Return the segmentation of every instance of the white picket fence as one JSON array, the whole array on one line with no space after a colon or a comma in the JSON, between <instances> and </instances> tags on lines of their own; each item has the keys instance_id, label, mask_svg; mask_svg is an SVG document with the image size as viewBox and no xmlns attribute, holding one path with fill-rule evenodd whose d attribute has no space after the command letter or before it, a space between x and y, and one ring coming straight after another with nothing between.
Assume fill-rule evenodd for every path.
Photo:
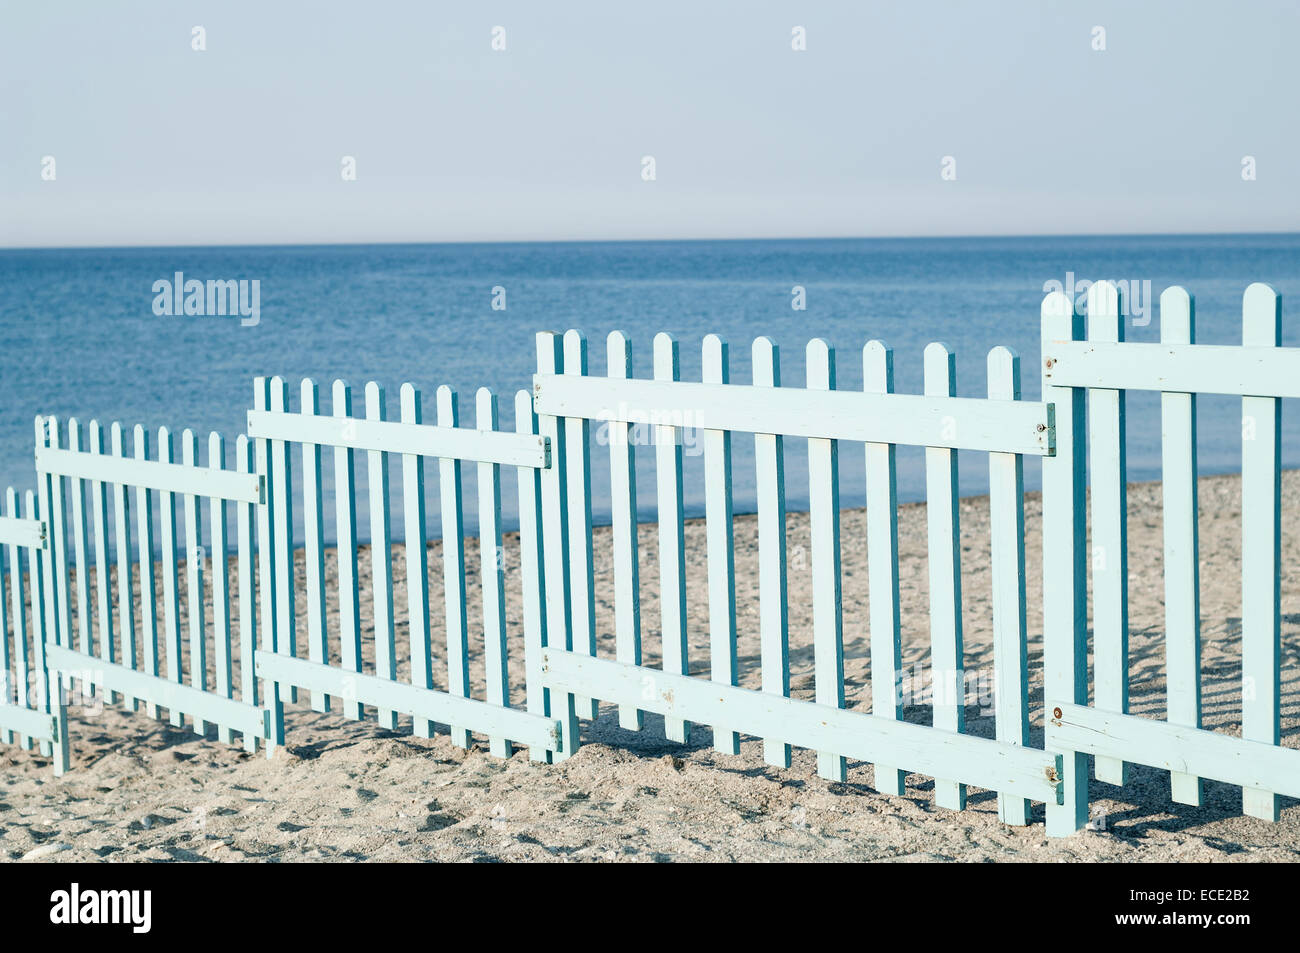
<instances>
[{"instance_id":1,"label":"white picket fence","mask_svg":"<svg viewBox=\"0 0 1300 953\"><path fill-rule=\"evenodd\" d=\"M737 755L742 735L761 739L766 762L788 768L793 746L816 752L819 775L843 781L849 760L872 763L877 790L901 796L912 773L933 778L936 804L963 810L968 785L996 792L1003 821L1028 824L1034 801L1045 803L1048 833L1065 836L1088 821L1088 755L1101 782L1125 784L1129 762L1169 769L1176 801L1199 803L1202 777L1244 786L1246 813L1276 819L1283 796L1300 796L1300 752L1282 745L1280 682L1280 398L1300 396L1300 350L1280 348L1280 300L1263 284L1247 289L1242 347L1194 345L1191 298L1175 287L1161 297L1161 344L1124 343L1118 292L1105 282L1090 288L1088 327L1063 295L1043 302L1042 400L1022 399L1019 357L1003 347L989 353L987 398L956 398L956 357L940 343L925 349L923 394L895 393L892 351L876 340L862 348L863 389L836 387L836 353L821 340L808 343L804 386L784 384L775 342L754 341L750 382L732 382L726 341L704 337L701 381L681 381L677 342L656 336L650 377L633 377L631 342L618 331L606 340L607 375L590 374L586 340L578 331L539 334L533 391L516 395L514 432L500 431L495 396L478 391L473 426L462 423L453 391L438 389L434 424L425 423L419 390L403 384L396 415L376 382L366 385L364 414L339 380L323 413L317 384L303 381L295 411L284 380L260 378L232 467L216 434L201 465L197 437L185 431L178 463L165 429L151 458L147 431L136 426L129 456L122 427L100 428L37 419L37 492L20 518L13 490L0 529L10 601L1 611L6 687L0 730L68 766L68 688L181 724L271 752L285 741L285 705L297 702L394 729L404 717L425 738L440 724L464 747L478 734L499 757L523 745L537 761L565 759L579 750L581 723L612 703L623 729L643 730L645 712L661 717L668 741L688 743L693 723L711 726L716 750ZM1195 427L1195 393L1238 394L1250 434L1243 460L1243 738L1201 727ZM1163 393L1167 721L1130 715L1124 437L1125 390ZM972 608L962 591L957 451L987 454L995 737L967 732L964 625ZM926 725L903 703L896 447L925 448L931 694ZM871 710L846 705L839 479L842 453L865 475ZM792 698L784 443L807 441L814 698ZM734 439L753 440L757 506L758 673L741 679L732 488ZM1044 748L1032 746L1027 622L1023 459L1043 458ZM706 633L690 629L682 434L702 430ZM659 619L643 620L635 430L651 421ZM598 623L591 484L606 453L612 514L612 633ZM1089 705L1085 458L1091 456L1093 549L1114 558L1093 560L1094 692ZM501 523L502 472L515 475L520 531L507 551ZM441 544L427 540L425 462L436 463ZM474 465L478 535L466 544L461 467ZM653 637L660 664L646 664L642 636ZM440 575L444 612L429 605ZM358 544L359 507L371 545ZM401 512L400 549L391 524Z\"/></svg>"},{"instance_id":2,"label":"white picket fence","mask_svg":"<svg viewBox=\"0 0 1300 953\"><path fill-rule=\"evenodd\" d=\"M1124 343L1121 302L1115 286L1103 282L1088 289L1088 337L1067 299L1056 293L1043 302L1044 399L1056 402L1058 453L1044 464L1044 552L1047 748L1065 753L1064 805L1048 812L1049 833L1067 834L1087 820L1087 755L1094 755L1097 779L1124 785L1127 761L1169 770L1173 801L1200 805L1205 777L1243 787L1243 813L1277 821L1281 794L1300 798L1300 750L1281 747L1281 398L1300 397L1300 349L1281 347L1281 298L1264 284L1252 284L1243 295L1243 346L1195 345L1193 301L1184 288L1169 287L1160 298L1161 343ZM1196 394L1231 394L1242 398L1242 737L1203 730L1196 430ZM1124 433L1125 391L1155 391L1161 395L1164 547L1166 722L1128 714L1129 664ZM1118 558L1093 560L1094 700L1089 706L1086 659L1085 534L1082 425L1085 394L1089 403L1093 547Z\"/></svg>"}]
</instances>

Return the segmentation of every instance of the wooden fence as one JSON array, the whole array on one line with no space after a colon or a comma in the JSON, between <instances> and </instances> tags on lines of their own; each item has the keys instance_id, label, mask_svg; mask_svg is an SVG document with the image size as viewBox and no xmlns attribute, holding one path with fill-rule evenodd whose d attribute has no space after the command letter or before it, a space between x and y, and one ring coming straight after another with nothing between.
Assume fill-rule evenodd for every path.
<instances>
[{"instance_id":1,"label":"wooden fence","mask_svg":"<svg viewBox=\"0 0 1300 953\"><path fill-rule=\"evenodd\" d=\"M909 772L933 778L937 805L962 810L968 784L996 792L1003 821L1028 824L1034 801L1045 803L1048 834L1067 835L1088 821L1088 756L1100 782L1126 784L1130 762L1169 769L1174 799L1199 804L1202 777L1243 785L1245 813L1276 820L1283 796L1300 796L1300 752L1282 745L1280 683L1280 401L1300 394L1300 350L1280 347L1280 299L1263 284L1246 290L1243 346L1195 345L1191 297L1175 287L1161 296L1161 344L1124 343L1119 292L1105 281L1089 289L1088 325L1061 294L1043 301L1042 400L1022 399L1019 357L1003 347L989 353L987 398L956 398L956 357L940 343L925 349L923 394L895 393L893 352L876 340L862 348L863 389L837 388L835 351L819 339L808 343L804 386L784 384L775 342L753 342L750 382L731 381L728 344L714 334L703 338L701 381L681 381L678 343L663 333L654 340L649 377L633 377L631 342L617 331L606 340L606 376L590 374L586 339L577 331L538 334L533 390L516 395L514 432L500 430L495 396L478 391L473 425L462 423L453 391L438 389L434 424L425 423L420 391L406 383L394 415L379 384L366 385L363 414L339 380L323 413L317 384L303 380L294 411L285 380L261 378L231 466L215 433L202 464L197 437L185 430L178 459L165 428L151 456L147 430L112 428L37 418L36 490L21 515L12 489L0 523L1 737L50 753L58 774L67 767L70 690L180 725L255 749L285 744L285 705L297 703L394 728L404 716L424 738L442 724L462 747L479 734L499 757L521 745L542 762L576 753L582 724L610 702L623 729L643 730L646 712L661 717L667 740L687 743L693 724L710 725L715 749L737 755L742 735L761 739L768 764L790 766L792 746L816 751L819 775L843 781L849 760L872 763L878 791L903 795ZM1243 409L1243 730L1240 738L1201 727L1195 394L1237 394ZM1125 391L1162 393L1167 712L1164 722L1129 713ZM985 454L990 486L988 624L992 633L993 737L968 731L965 626L973 609L963 586L957 451ZM924 705L904 700L896 447L924 448L932 695ZM839 476L842 456L865 474L870 705L846 700ZM812 697L792 695L784 445L806 440L809 511ZM733 442L752 439L756 498L757 671L742 672L733 501ZM1043 459L1043 654L1029 664L1023 459ZM708 631L692 630L684 509L683 434L698 430L703 449L702 597ZM608 629L598 618L591 488L597 453L608 454L612 611ZM637 433L649 430L658 521L648 540L637 531ZM507 550L500 512L505 471L515 476L520 530ZM657 551L658 620L642 620L645 543ZM429 545L424 463L436 465L441 542ZM478 536L466 537L461 468L474 466ZM1042 675L1045 745L1031 744L1032 686ZM1091 463L1092 636L1089 632L1087 462ZM433 557L440 559L443 613L430 608ZM371 544L359 544L359 510Z\"/></svg>"},{"instance_id":2,"label":"wooden fence","mask_svg":"<svg viewBox=\"0 0 1300 953\"><path fill-rule=\"evenodd\" d=\"M1169 770L1173 801L1200 805L1205 777L1243 787L1243 813L1268 820L1278 819L1281 794L1300 798L1300 750L1281 747L1281 398L1300 397L1300 349L1281 348L1281 298L1264 284L1252 284L1244 294L1242 347L1195 345L1193 300L1183 288L1171 287L1160 296L1161 343L1125 343L1119 293L1111 283L1099 283L1088 290L1088 340L1082 340L1082 323L1061 295L1049 295L1043 305L1044 397L1057 402L1058 454L1044 465L1045 636L1047 644L1046 747L1066 753L1065 804L1048 814L1049 833L1066 834L1087 818L1087 755L1094 755L1097 779L1126 785L1128 761ZM1239 738L1203 729L1196 427L1196 394L1238 395L1242 402L1242 734ZM1126 390L1161 393L1164 548L1166 721L1129 715L1128 592L1124 449ZM1089 706L1086 661L1086 609L1084 567L1083 438L1062 436L1063 426L1080 434L1085 394L1089 402L1093 555L1093 601L1094 699Z\"/></svg>"}]
</instances>

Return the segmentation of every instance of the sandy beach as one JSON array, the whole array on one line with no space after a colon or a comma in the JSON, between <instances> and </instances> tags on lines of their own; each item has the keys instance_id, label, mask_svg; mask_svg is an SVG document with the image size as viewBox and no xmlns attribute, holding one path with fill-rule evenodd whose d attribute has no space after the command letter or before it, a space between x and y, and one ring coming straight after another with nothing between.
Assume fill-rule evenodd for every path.
<instances>
[{"instance_id":1,"label":"sandy beach","mask_svg":"<svg viewBox=\"0 0 1300 953\"><path fill-rule=\"evenodd\" d=\"M1241 817L1239 789L1208 781L1203 808L1171 804L1165 773L1140 767L1125 790L1093 781L1094 828L1064 840L1047 840L1038 804L1032 826L1014 829L998 822L995 795L972 788L969 809L957 814L934 806L931 780L912 774L903 799L875 793L871 766L850 762L847 784L817 778L815 753L797 749L788 771L764 766L758 740L745 737L739 758L714 753L709 728L697 725L688 746L664 742L661 719L649 715L642 733L622 731L612 705L583 726L583 748L555 767L530 762L525 751L503 761L489 755L483 737L463 751L442 730L432 741L414 738L407 718L396 732L310 710L304 696L286 711L287 746L270 760L140 715L72 708L72 771L56 780L45 757L10 746L0 747L0 857L10 860L371 860L510 861L945 860L1300 861L1300 802L1286 798L1279 824ZM1204 703L1206 726L1232 735L1240 731L1240 480L1232 475L1200 480ZM1129 487L1132 711L1157 717L1164 713L1160 485ZM993 719L980 674L991 671L988 500L961 501L966 666L976 677L967 710L968 731L992 736ZM865 513L846 509L842 516L845 667L849 708L870 706ZM924 506L899 509L904 664L924 666L929 653ZM1283 523L1283 744L1300 748L1300 532L1294 519ZM791 694L813 697L807 514L788 515ZM739 516L735 524L741 684L758 688L756 532L754 516ZM1033 494L1027 499L1028 628L1035 744L1042 731L1040 506ZM708 673L707 609L703 522L686 527L692 673ZM646 664L658 664L657 529L640 526L642 615ZM613 587L609 529L595 531L597 627L602 655L613 656ZM505 543L515 705L523 702L517 538ZM472 685L483 687L477 541L467 540ZM429 552L435 684L446 685L440 545ZM398 646L406 642L404 558L398 545L394 564ZM1283 504L1289 514L1300 504L1300 471L1284 474ZM906 710L908 720L927 724L930 712L921 699ZM370 606L364 597L363 645L372 646ZM360 586L369 591L369 552L362 550Z\"/></svg>"}]
</instances>

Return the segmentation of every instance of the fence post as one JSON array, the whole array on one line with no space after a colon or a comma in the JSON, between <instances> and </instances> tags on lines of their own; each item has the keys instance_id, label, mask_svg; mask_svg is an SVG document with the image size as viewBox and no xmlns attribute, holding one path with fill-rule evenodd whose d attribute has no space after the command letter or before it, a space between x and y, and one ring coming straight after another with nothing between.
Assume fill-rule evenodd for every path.
<instances>
[{"instance_id":1,"label":"fence post","mask_svg":"<svg viewBox=\"0 0 1300 953\"><path fill-rule=\"evenodd\" d=\"M1281 694L1281 620L1280 616L1281 552L1281 399L1265 397L1242 398L1242 581L1243 739L1276 746L1281 744L1279 713ZM1243 300L1243 345L1259 347L1281 347L1281 297L1266 284L1254 283L1247 288ZM1275 792L1247 787L1243 791L1243 814L1275 822L1279 818L1280 798Z\"/></svg>"},{"instance_id":2,"label":"fence post","mask_svg":"<svg viewBox=\"0 0 1300 953\"><path fill-rule=\"evenodd\" d=\"M550 710L550 696L544 685L541 671L542 653L548 642L544 604L546 588L542 534L540 470L520 466L516 470L518 484L521 590L523 611L526 699L527 710L532 714L547 715ZM516 433L533 434L538 432L530 391L518 391L515 400ZM550 764L552 752L530 746L529 759Z\"/></svg>"},{"instance_id":3,"label":"fence post","mask_svg":"<svg viewBox=\"0 0 1300 953\"><path fill-rule=\"evenodd\" d=\"M567 508L566 503L566 472L565 433L557 417L550 415L538 415L538 431L550 441L551 467L540 474L543 552L552 556L544 574L547 646L569 652L572 646L572 633L570 624ZM551 716L561 721L562 751L555 752L553 760L560 761L575 753L580 742L575 695L554 689L550 694ZM538 374L551 375L560 373L563 363L561 335L554 332L539 332L536 337Z\"/></svg>"},{"instance_id":4,"label":"fence post","mask_svg":"<svg viewBox=\"0 0 1300 953\"><path fill-rule=\"evenodd\" d=\"M1059 701L1081 704L1087 703L1085 517L1084 389L1052 385L1052 346L1054 341L1083 339L1083 320L1065 293L1053 292L1044 299L1041 309L1042 347L1042 401L1054 405L1055 453L1042 459L1044 701L1049 707ZM1088 779L1086 755L1073 751L1062 756L1062 793L1057 804L1046 804L1047 835L1066 836L1086 825L1088 814Z\"/></svg>"},{"instance_id":5,"label":"fence post","mask_svg":"<svg viewBox=\"0 0 1300 953\"><path fill-rule=\"evenodd\" d=\"M53 603L54 578L49 556L55 550L49 539L50 525L46 476L41 474L41 506L31 491L27 491L25 499L26 517L45 521L46 549L32 551L31 583L33 663L37 680L38 695L37 708L54 716L54 736L52 744L47 748L44 742L40 747L42 754L51 754L56 776L64 774L69 769L69 750L65 703L59 679L51 679L46 660L46 644L57 643L57 627L52 618L50 608ZM38 436L40 440L41 418L37 418Z\"/></svg>"},{"instance_id":6,"label":"fence post","mask_svg":"<svg viewBox=\"0 0 1300 953\"><path fill-rule=\"evenodd\" d=\"M257 507L257 549L260 611L257 616L260 638L254 639L258 651L275 652L278 605L276 597L276 562L274 498L275 483L271 465L271 442L263 437L255 440L255 466L263 481L263 503ZM271 712L271 731L266 744L267 757L271 757L277 746L284 744L283 700L279 683L267 679L262 694ZM264 376L254 379L254 409L267 411L270 407L271 381Z\"/></svg>"}]
</instances>

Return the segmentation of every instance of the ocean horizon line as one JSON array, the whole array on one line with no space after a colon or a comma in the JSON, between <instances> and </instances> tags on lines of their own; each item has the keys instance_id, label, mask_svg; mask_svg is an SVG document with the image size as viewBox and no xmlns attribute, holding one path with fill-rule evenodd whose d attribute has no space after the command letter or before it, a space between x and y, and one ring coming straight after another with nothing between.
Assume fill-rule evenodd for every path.
<instances>
[{"instance_id":1,"label":"ocean horizon line","mask_svg":"<svg viewBox=\"0 0 1300 953\"><path fill-rule=\"evenodd\" d=\"M1187 239L1300 237L1299 226L1295 229L1234 231L1086 231L1074 232L887 235L838 235L660 238L556 238L393 240L350 242L236 242L136 244L70 244L0 245L0 253L29 252L77 252L236 249L260 250L280 249L464 247L631 245L652 245L853 242L898 242L935 243L984 240L995 241L1070 240L1117 238L1128 239Z\"/></svg>"}]
</instances>

